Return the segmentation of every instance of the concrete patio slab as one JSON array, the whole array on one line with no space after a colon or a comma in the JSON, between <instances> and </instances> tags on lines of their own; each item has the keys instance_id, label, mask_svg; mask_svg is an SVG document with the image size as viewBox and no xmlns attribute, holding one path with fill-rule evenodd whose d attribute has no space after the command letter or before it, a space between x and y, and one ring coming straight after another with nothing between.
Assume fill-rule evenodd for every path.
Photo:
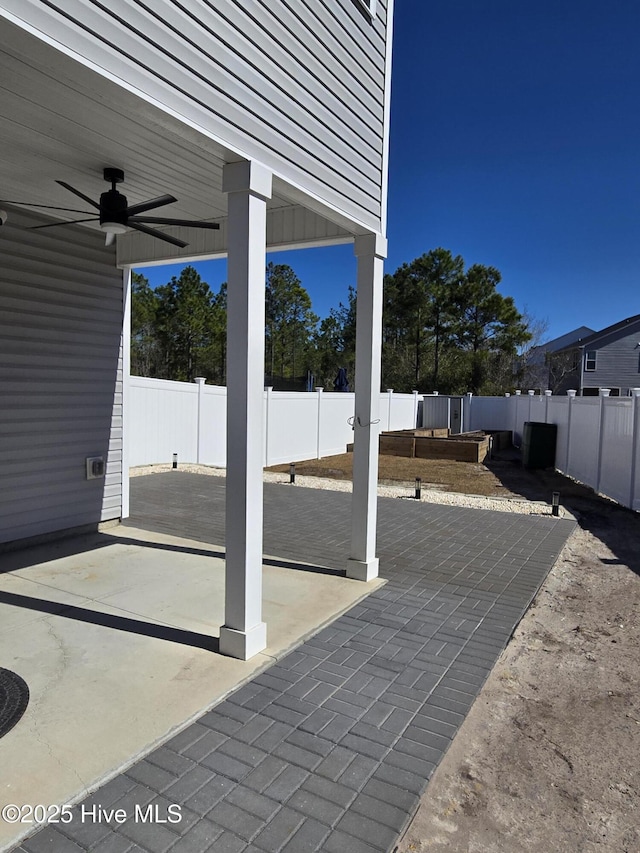
<instances>
[{"instance_id":1,"label":"concrete patio slab","mask_svg":"<svg viewBox=\"0 0 640 853\"><path fill-rule=\"evenodd\" d=\"M224 566L220 549L177 537L121 527L101 534L5 555L0 583L0 663L23 676L32 694L27 711L18 725L0 741L2 803L60 804L77 800L218 701L253 674L263 670L294 645L351 606L369 591L357 582L328 573L295 569L289 562L272 559L264 572L264 612L269 626L267 650L247 663L216 654L217 639L223 616ZM25 827L0 821L0 849L24 833Z\"/></svg>"},{"instance_id":2,"label":"concrete patio slab","mask_svg":"<svg viewBox=\"0 0 640 853\"><path fill-rule=\"evenodd\" d=\"M382 572L388 582L214 706L76 807L70 823L47 827L21 842L20 853L111 853L115 851L246 853L368 853L392 851L431 775L454 736L496 660L573 529L573 521L381 499L379 503L379 552ZM265 486L265 550L293 564L303 560L336 569L343 567L350 533L349 495L283 486ZM200 541L224 541L224 483L212 477L172 473L132 481L135 524L165 534L180 532ZM157 699L172 685L168 672L158 673ZM124 820L99 818L117 808ZM340 579L327 575L331 587Z\"/></svg>"}]
</instances>

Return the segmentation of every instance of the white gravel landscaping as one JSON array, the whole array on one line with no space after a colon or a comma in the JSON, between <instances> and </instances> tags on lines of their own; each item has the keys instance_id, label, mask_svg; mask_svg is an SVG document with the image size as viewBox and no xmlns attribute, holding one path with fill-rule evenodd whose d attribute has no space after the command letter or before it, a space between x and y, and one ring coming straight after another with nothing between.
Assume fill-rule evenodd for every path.
<instances>
[{"instance_id":1,"label":"white gravel landscaping","mask_svg":"<svg viewBox=\"0 0 640 853\"><path fill-rule=\"evenodd\" d=\"M523 514L551 516L551 506L545 502L506 497L490 497L446 492L439 490L422 488L421 495L422 502ZM294 487L315 488L346 492L352 492L351 481L306 476L297 474ZM411 500L415 500L414 484L404 486L378 485L378 496ZM173 473L194 473L212 476L226 477L226 469L209 466L185 463L178 466ZM173 471L172 465L168 463L130 468L130 477ZM289 475L264 471L264 482L289 484ZM560 506L559 518L573 518L572 513Z\"/></svg>"}]
</instances>

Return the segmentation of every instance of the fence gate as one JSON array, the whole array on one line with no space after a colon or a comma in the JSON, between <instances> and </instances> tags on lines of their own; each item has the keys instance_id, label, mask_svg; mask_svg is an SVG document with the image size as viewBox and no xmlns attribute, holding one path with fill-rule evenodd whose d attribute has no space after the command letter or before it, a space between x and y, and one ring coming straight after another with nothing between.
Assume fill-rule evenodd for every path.
<instances>
[{"instance_id":1,"label":"fence gate","mask_svg":"<svg viewBox=\"0 0 640 853\"><path fill-rule=\"evenodd\" d=\"M459 397L449 397L450 411L450 422L449 427L452 435L461 433L463 429L462 406L462 399Z\"/></svg>"},{"instance_id":2,"label":"fence gate","mask_svg":"<svg viewBox=\"0 0 640 853\"><path fill-rule=\"evenodd\" d=\"M439 429L448 428L452 434L459 434L467 427L464 423L465 419L463 415L463 397L431 394L423 396L422 426L431 429Z\"/></svg>"}]
</instances>

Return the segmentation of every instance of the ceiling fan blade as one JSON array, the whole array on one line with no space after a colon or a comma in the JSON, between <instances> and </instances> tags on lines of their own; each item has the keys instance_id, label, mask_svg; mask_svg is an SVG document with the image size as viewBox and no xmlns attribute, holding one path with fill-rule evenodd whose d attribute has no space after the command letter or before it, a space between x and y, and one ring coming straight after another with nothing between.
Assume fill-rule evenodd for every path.
<instances>
[{"instance_id":1,"label":"ceiling fan blade","mask_svg":"<svg viewBox=\"0 0 640 853\"><path fill-rule=\"evenodd\" d=\"M67 225L83 223L87 222L98 221L98 217L92 217L89 219L84 219L69 221L59 221L36 226L30 226L27 230L35 230L47 228L55 227L63 225Z\"/></svg>"},{"instance_id":2,"label":"ceiling fan blade","mask_svg":"<svg viewBox=\"0 0 640 853\"><path fill-rule=\"evenodd\" d=\"M114 241L116 235L113 233L108 232L106 235L105 244L106 247L110 246Z\"/></svg>"},{"instance_id":3,"label":"ceiling fan blade","mask_svg":"<svg viewBox=\"0 0 640 853\"><path fill-rule=\"evenodd\" d=\"M99 210L101 206L96 202L84 194L67 183L63 181L57 181L55 182L84 200L90 204L94 207Z\"/></svg>"},{"instance_id":4,"label":"ceiling fan blade","mask_svg":"<svg viewBox=\"0 0 640 853\"><path fill-rule=\"evenodd\" d=\"M0 200L0 204L10 204L36 207L44 209L50 209L71 212L83 213L88 214L93 213L90 211L61 207L47 205L36 203L23 202L6 200Z\"/></svg>"},{"instance_id":5,"label":"ceiling fan blade","mask_svg":"<svg viewBox=\"0 0 640 853\"><path fill-rule=\"evenodd\" d=\"M177 239L155 229L149 228L137 222L128 220L128 226L136 230L165 241L181 248L188 246L188 243Z\"/></svg>"},{"instance_id":6,"label":"ceiling fan blade","mask_svg":"<svg viewBox=\"0 0 640 853\"><path fill-rule=\"evenodd\" d=\"M129 217L129 222L149 223L164 224L178 226L204 228L215 230L219 230L221 224L202 221L196 221L157 217Z\"/></svg>"},{"instance_id":7,"label":"ceiling fan blade","mask_svg":"<svg viewBox=\"0 0 640 853\"><path fill-rule=\"evenodd\" d=\"M126 211L127 216L133 216L158 207L170 204L177 201L177 199L170 195L165 195L140 203L136 205L129 206Z\"/></svg>"}]
</instances>

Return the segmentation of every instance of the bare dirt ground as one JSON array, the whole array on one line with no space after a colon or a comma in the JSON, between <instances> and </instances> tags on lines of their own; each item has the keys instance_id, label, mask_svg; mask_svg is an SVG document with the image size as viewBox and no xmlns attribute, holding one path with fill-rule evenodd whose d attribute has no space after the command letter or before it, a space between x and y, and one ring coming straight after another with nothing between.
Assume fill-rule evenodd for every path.
<instances>
[{"instance_id":1,"label":"bare dirt ground","mask_svg":"<svg viewBox=\"0 0 640 853\"><path fill-rule=\"evenodd\" d=\"M445 460L429 460L379 455L379 483L386 485L398 483L409 485L414 483L416 477L421 477L423 489L432 488L450 492L490 496L507 496L511 494L510 489L502 485L499 479L485 465ZM296 474L320 477L330 477L341 480L351 480L353 453L346 453L317 460L310 460L296 463ZM266 470L279 473L289 473L289 465L280 465Z\"/></svg>"},{"instance_id":2,"label":"bare dirt ground","mask_svg":"<svg viewBox=\"0 0 640 853\"><path fill-rule=\"evenodd\" d=\"M579 519L579 525L493 671L456 738L433 777L414 820L398 846L397 853L597 853L640 853L640 518L554 472L524 471L511 453L483 466L380 457L380 481L410 481L417 476L448 491L547 499L554 490ZM350 454L296 465L297 472L319 476L350 477Z\"/></svg>"},{"instance_id":3,"label":"bare dirt ground","mask_svg":"<svg viewBox=\"0 0 640 853\"><path fill-rule=\"evenodd\" d=\"M456 738L431 781L416 816L398 847L399 853L516 853L520 851L586 853L590 851L636 853L640 850L640 632L638 520L627 512L608 508L582 521L493 671Z\"/></svg>"}]
</instances>

